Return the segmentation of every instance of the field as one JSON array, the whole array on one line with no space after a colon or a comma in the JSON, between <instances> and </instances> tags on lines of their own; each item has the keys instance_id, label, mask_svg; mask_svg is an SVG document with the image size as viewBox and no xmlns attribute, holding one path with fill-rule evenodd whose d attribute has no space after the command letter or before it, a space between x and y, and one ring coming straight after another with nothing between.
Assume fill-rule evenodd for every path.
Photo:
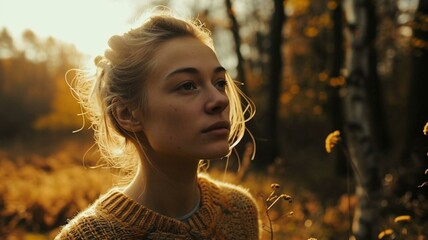
<instances>
[{"instance_id":1,"label":"field","mask_svg":"<svg viewBox=\"0 0 428 240\"><path fill-rule=\"evenodd\" d=\"M103 192L114 184L116 179L107 169L93 168L97 163L98 156L91 146L91 138L87 136L59 136L51 135L34 137L29 140L17 139L1 143L0 156L0 233L0 239L25 239L32 240L52 239L63 224L81 210L85 208ZM247 172L241 179L232 166L228 174L223 173L224 165L215 164L208 170L214 177L237 183L249 188L259 202L264 229L264 239L270 239L272 230L274 239L348 239L352 214L356 201L354 196L348 194L346 177L336 177L331 167L324 166L324 171L318 171L323 164L330 166L328 156L321 152L323 147L309 149L314 154L318 154L324 157L312 161L310 166L294 159L301 159L308 154L308 149L292 152L290 146L283 150L293 153L290 159L278 159L276 163L265 171L255 171L250 168L241 170ZM381 219L384 229L392 229L401 234L399 239L426 239L428 226L426 222L427 202L420 194L417 199L409 193L399 196L394 196L384 199ZM276 188L275 196L283 193L292 197L292 201L278 201L267 211L268 204L266 200L272 192L271 184L276 183L281 187ZM394 218L400 215L411 215L411 221L395 223ZM392 175L388 175L384 181L385 192L393 186ZM352 181L348 182L352 194Z\"/></svg>"}]
</instances>

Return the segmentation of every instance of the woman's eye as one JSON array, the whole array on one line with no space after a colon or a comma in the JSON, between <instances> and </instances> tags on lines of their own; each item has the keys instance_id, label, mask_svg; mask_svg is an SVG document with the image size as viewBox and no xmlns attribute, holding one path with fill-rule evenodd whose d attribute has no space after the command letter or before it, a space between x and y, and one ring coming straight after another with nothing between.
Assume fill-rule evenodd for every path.
<instances>
[{"instance_id":1,"label":"woman's eye","mask_svg":"<svg viewBox=\"0 0 428 240\"><path fill-rule=\"evenodd\" d=\"M197 88L196 87L193 83L189 82L185 83L181 85L180 85L178 89L181 90L187 90L185 91L189 90L193 90Z\"/></svg>"},{"instance_id":2,"label":"woman's eye","mask_svg":"<svg viewBox=\"0 0 428 240\"><path fill-rule=\"evenodd\" d=\"M225 89L227 85L227 81L223 79L221 80L220 80L216 82L216 86L220 89Z\"/></svg>"}]
</instances>

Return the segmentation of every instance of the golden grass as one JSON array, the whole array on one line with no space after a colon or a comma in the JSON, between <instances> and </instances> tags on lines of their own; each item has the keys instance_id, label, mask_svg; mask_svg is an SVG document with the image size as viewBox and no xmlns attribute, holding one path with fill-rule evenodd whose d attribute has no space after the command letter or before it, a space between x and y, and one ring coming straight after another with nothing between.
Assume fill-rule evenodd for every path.
<instances>
[{"instance_id":1,"label":"golden grass","mask_svg":"<svg viewBox=\"0 0 428 240\"><path fill-rule=\"evenodd\" d=\"M59 149L43 156L35 153L23 153L11 152L0 149L0 190L0 239L26 239L35 240L52 239L61 225L84 209L113 184L115 179L109 172L102 169L93 169L83 166L82 159L88 147L83 147L78 143L74 143L70 146L64 147L55 147ZM320 198L318 194L305 189L300 182L291 182L278 167L268 168L268 172L252 172L246 164L239 170L247 173L229 171L225 173L221 167L209 169L209 173L215 178L233 183L239 184L249 189L259 203L261 220L267 231L263 231L263 239L288 239L292 240L309 239L346 239L349 234L349 216L353 211L357 202L354 195L344 194L335 200L326 201ZM395 235L406 233L409 238L423 235L428 225L420 221L417 216L409 218L403 216L397 218L395 224L393 216L394 212L384 215L387 222L385 229L393 229ZM423 211L426 202L422 199L417 211ZM318 191L328 191L328 182L324 188ZM89 165L92 160L87 157L86 163ZM281 199L289 200L293 195L293 203ZM384 232L383 237L392 236ZM387 199L391 203L397 199ZM91 157L96 160L96 155Z\"/></svg>"}]
</instances>

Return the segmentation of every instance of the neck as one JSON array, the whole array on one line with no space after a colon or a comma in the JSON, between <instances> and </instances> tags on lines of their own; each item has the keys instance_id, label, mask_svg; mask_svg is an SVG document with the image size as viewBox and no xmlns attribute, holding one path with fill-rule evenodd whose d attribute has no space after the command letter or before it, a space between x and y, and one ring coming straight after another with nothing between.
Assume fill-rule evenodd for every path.
<instances>
[{"instance_id":1,"label":"neck","mask_svg":"<svg viewBox=\"0 0 428 240\"><path fill-rule=\"evenodd\" d=\"M127 195L137 202L150 209L163 215L175 218L185 215L195 209L200 200L200 195L197 178L198 161L181 160L173 159L166 160L156 159L151 159L151 161L141 161L145 164L140 164L136 175L131 183L127 187L124 192Z\"/></svg>"}]
</instances>

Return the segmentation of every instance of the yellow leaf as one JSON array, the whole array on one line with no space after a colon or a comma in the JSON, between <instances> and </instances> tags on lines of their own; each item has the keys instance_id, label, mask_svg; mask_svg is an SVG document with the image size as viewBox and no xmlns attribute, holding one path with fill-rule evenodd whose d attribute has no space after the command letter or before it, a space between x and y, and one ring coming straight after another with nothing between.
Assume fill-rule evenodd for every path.
<instances>
[{"instance_id":1,"label":"yellow leaf","mask_svg":"<svg viewBox=\"0 0 428 240\"><path fill-rule=\"evenodd\" d=\"M378 234L378 239L382 239L386 236L392 235L393 234L393 230L391 229L387 229L383 231Z\"/></svg>"},{"instance_id":2,"label":"yellow leaf","mask_svg":"<svg viewBox=\"0 0 428 240\"><path fill-rule=\"evenodd\" d=\"M325 148L328 154L329 153L330 153L333 148L334 148L336 144L340 142L340 131L336 130L328 135L325 141Z\"/></svg>"},{"instance_id":3,"label":"yellow leaf","mask_svg":"<svg viewBox=\"0 0 428 240\"><path fill-rule=\"evenodd\" d=\"M397 217L394 219L395 224L396 223L401 222L409 222L411 219L412 218L408 215L402 215Z\"/></svg>"}]
</instances>

